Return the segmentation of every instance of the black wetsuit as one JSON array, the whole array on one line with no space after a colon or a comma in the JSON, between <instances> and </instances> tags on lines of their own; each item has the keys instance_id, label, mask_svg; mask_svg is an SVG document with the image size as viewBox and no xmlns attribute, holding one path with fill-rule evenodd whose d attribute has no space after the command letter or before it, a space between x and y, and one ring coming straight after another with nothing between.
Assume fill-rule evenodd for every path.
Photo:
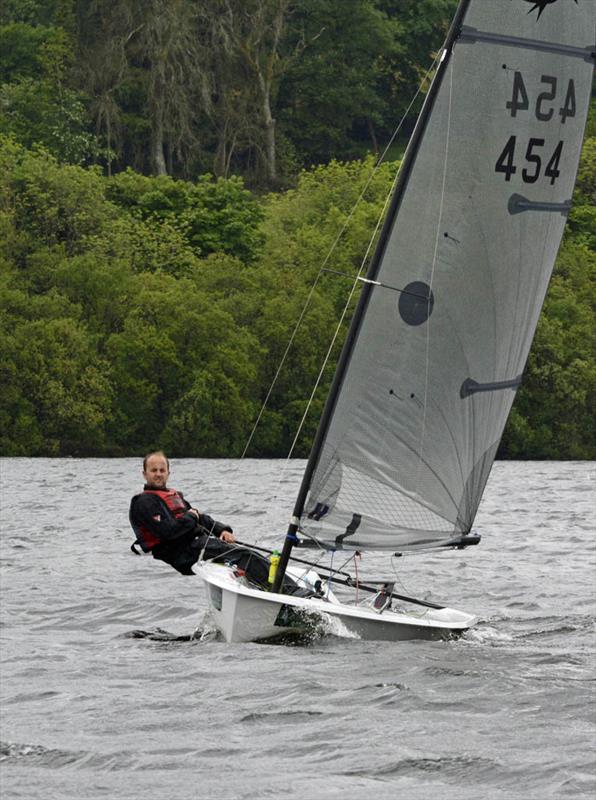
<instances>
[{"instance_id":1,"label":"black wetsuit","mask_svg":"<svg viewBox=\"0 0 596 800\"><path fill-rule=\"evenodd\" d=\"M161 498L149 492L144 492L132 497L129 515L131 524L137 535L140 528L144 528L160 541L151 547L151 552L154 558L166 562L183 575L194 575L192 567L197 561L203 548L205 560L228 561L245 569L251 580L263 586L267 585L269 564L265 558L251 551L220 540L219 536L225 531L233 532L231 527L216 521L206 514L200 514L198 518L188 511L180 516L175 517ZM185 506L190 509L190 504L184 499Z\"/></svg>"}]
</instances>

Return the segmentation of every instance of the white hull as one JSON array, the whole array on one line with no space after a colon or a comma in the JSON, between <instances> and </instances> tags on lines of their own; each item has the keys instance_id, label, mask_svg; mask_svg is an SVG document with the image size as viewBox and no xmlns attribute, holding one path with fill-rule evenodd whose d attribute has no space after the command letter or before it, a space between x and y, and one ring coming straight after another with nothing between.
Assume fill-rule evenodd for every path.
<instances>
[{"instance_id":1,"label":"white hull","mask_svg":"<svg viewBox=\"0 0 596 800\"><path fill-rule=\"evenodd\" d=\"M448 608L436 609L419 606L413 611L387 609L381 612L369 607L341 604L331 592L325 599L317 597L307 598L265 592L251 587L235 576L233 569L225 565L198 562L199 574L204 581L212 616L216 626L227 642L248 642L278 637L283 634L307 632L319 621L327 622L330 630L345 635L371 640L437 639L462 633L477 622L477 618L467 613ZM300 581L301 572L293 574L293 570L288 568L288 573Z\"/></svg>"}]
</instances>

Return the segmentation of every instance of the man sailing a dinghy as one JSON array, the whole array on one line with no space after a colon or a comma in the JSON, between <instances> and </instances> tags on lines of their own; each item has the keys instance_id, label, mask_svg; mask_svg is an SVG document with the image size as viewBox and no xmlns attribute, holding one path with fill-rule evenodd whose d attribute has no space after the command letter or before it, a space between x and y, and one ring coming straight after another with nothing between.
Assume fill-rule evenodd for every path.
<instances>
[{"instance_id":1,"label":"man sailing a dinghy","mask_svg":"<svg viewBox=\"0 0 596 800\"><path fill-rule=\"evenodd\" d=\"M259 584L267 585L269 562L257 554L234 545L236 540L231 527L216 521L191 506L178 491L167 487L170 471L168 458L161 450L147 455L143 461L144 491L131 499L129 520L137 538L132 547L138 544L144 552L151 552L154 558L166 562L183 575L195 574L192 569L204 549L203 558L218 561L229 561L246 570L249 578Z\"/></svg>"}]
</instances>

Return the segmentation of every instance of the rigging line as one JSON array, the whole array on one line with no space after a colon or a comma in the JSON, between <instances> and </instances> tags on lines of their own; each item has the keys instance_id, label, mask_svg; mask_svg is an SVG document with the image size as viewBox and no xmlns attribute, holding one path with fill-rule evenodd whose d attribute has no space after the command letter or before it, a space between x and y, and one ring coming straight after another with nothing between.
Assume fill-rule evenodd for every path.
<instances>
[{"instance_id":1,"label":"rigging line","mask_svg":"<svg viewBox=\"0 0 596 800\"><path fill-rule=\"evenodd\" d=\"M397 127L367 180L361 192L327 254L314 281L303 308L282 358L252 431L241 457L243 459L246 454L279 375L307 310L317 285L330 258L356 211L386 155L422 90L423 86L435 68L442 55L442 50L435 58L422 79L415 94L403 115ZM386 197L374 231L369 242L344 308L330 345L289 451L275 484L279 487L284 479L291 458L311 407L316 392L319 386L343 322L372 247L383 219L401 171L402 161ZM270 501L270 508L277 499L275 490ZM259 541L261 537L257 536L255 542Z\"/></svg>"},{"instance_id":2,"label":"rigging line","mask_svg":"<svg viewBox=\"0 0 596 800\"><path fill-rule=\"evenodd\" d=\"M449 87L447 115L443 173L439 209L436 230L435 241L430 280L430 290L432 291L437 260L442 216L444 204L447 173L453 96L453 77L456 55L454 47L451 54L451 63L449 67ZM429 316L426 340L424 397L422 423L420 439L416 486L419 482L426 429L429 375L431 320Z\"/></svg>"},{"instance_id":3,"label":"rigging line","mask_svg":"<svg viewBox=\"0 0 596 800\"><path fill-rule=\"evenodd\" d=\"M260 422L262 416L267 406L270 397L284 364L310 303L313 294L320 279L323 270L321 269L316 277L307 297L280 362L274 377L245 446L240 459L244 459ZM336 247L334 242L332 248Z\"/></svg>"},{"instance_id":4,"label":"rigging line","mask_svg":"<svg viewBox=\"0 0 596 800\"><path fill-rule=\"evenodd\" d=\"M351 560L355 559L356 555L359 551L354 551L354 553L347 558L334 572L341 573L342 570L348 565Z\"/></svg>"},{"instance_id":5,"label":"rigging line","mask_svg":"<svg viewBox=\"0 0 596 800\"><path fill-rule=\"evenodd\" d=\"M204 526L197 523L197 527L203 530L207 535L207 540L205 544L201 550L200 555L198 560L203 561L205 560L205 556L206 546L210 538L217 538L214 533L215 524L215 520L213 520L213 524L209 527Z\"/></svg>"},{"instance_id":6,"label":"rigging line","mask_svg":"<svg viewBox=\"0 0 596 800\"><path fill-rule=\"evenodd\" d=\"M369 284L383 288L423 300L424 302L428 301L428 297L405 289L401 289L379 281L358 276L356 279L363 283ZM348 278L353 279L353 275L341 271L328 269L321 270L322 271Z\"/></svg>"},{"instance_id":7,"label":"rigging line","mask_svg":"<svg viewBox=\"0 0 596 800\"><path fill-rule=\"evenodd\" d=\"M353 279L353 283L323 362L307 404L286 459L286 463L289 461L296 445L311 407L315 394L318 389L346 315L363 272L378 232L381 226L401 169L401 165L395 177L390 190L385 198L382 210L378 217L376 225L360 264L358 272Z\"/></svg>"},{"instance_id":8,"label":"rigging line","mask_svg":"<svg viewBox=\"0 0 596 800\"><path fill-rule=\"evenodd\" d=\"M396 580L400 585L405 593L409 595L412 594L405 585L402 580L398 573L397 568L395 562L395 555L393 554L390 561Z\"/></svg>"},{"instance_id":9,"label":"rigging line","mask_svg":"<svg viewBox=\"0 0 596 800\"><path fill-rule=\"evenodd\" d=\"M424 85L435 68L440 56L437 55L420 82L418 88L382 153L378 159L365 184L331 246L321 266L305 302L301 313L292 333L274 377L240 458L244 459L249 448L262 416L266 408L272 392L292 345L298 330L302 322L322 273L337 245L343 235L376 174L380 168L419 95ZM397 177L396 175L389 194L393 191Z\"/></svg>"},{"instance_id":10,"label":"rigging line","mask_svg":"<svg viewBox=\"0 0 596 800\"><path fill-rule=\"evenodd\" d=\"M205 552L209 539L213 539L216 541L229 545L229 549L218 555L224 556L233 551L234 550L242 549L242 546L237 541L233 542L226 542L214 533L215 522L214 520L213 526L209 529L203 527L203 530L207 531L208 537L202 550L200 560L205 560ZM217 557L215 555L210 561Z\"/></svg>"},{"instance_id":11,"label":"rigging line","mask_svg":"<svg viewBox=\"0 0 596 800\"><path fill-rule=\"evenodd\" d=\"M315 393L319 387L344 320L349 308L359 282L359 279L363 271L374 240L380 227L385 214L391 192L386 197L381 214L378 220L365 254L361 262L358 273L355 277L347 299L322 365L316 380L287 457L287 462L290 459L302 430L314 398Z\"/></svg>"},{"instance_id":12,"label":"rigging line","mask_svg":"<svg viewBox=\"0 0 596 800\"><path fill-rule=\"evenodd\" d=\"M411 595L411 592L407 588L403 582L398 574L396 567L394 563L394 555L391 558L391 565L393 569L394 574L397 581L407 595ZM430 608L428 608L423 611L416 614L411 611L408 612L409 614L418 618L422 618L430 612Z\"/></svg>"},{"instance_id":13,"label":"rigging line","mask_svg":"<svg viewBox=\"0 0 596 800\"><path fill-rule=\"evenodd\" d=\"M299 577L294 580L299 581L305 577L311 570L313 568L318 571L319 567L319 564L326 554L323 552L319 554L318 560L316 559L308 566L304 567L300 573ZM319 578L325 578L325 575L321 575L317 574ZM349 573L340 573L343 575L348 575L348 579L350 579ZM328 568L324 566L323 569L327 570ZM299 562L300 563L307 563L305 562ZM295 561L297 560L293 559Z\"/></svg>"},{"instance_id":14,"label":"rigging line","mask_svg":"<svg viewBox=\"0 0 596 800\"><path fill-rule=\"evenodd\" d=\"M328 598L331 590L331 586L333 579L333 561L335 553L335 551L332 551L330 562L330 575L327 581L327 588L326 597Z\"/></svg>"},{"instance_id":15,"label":"rigging line","mask_svg":"<svg viewBox=\"0 0 596 800\"><path fill-rule=\"evenodd\" d=\"M291 561L296 564L305 564L309 567L315 567L319 568L320 561L325 557L327 551L321 551L316 561L306 561L293 555L291 557ZM268 548L259 547L251 543L249 544L236 540L235 544L240 547L244 547L253 550L264 552L270 555L273 551ZM341 575L346 578L351 578L351 575L347 572L340 572ZM323 569L327 569L325 566Z\"/></svg>"},{"instance_id":16,"label":"rigging line","mask_svg":"<svg viewBox=\"0 0 596 800\"><path fill-rule=\"evenodd\" d=\"M213 562L215 558L223 557L236 550L243 549L236 543L229 543L229 548L222 553L217 554L208 559L205 558L206 547L209 539L212 538L218 541L223 541L217 537L210 531L208 534L208 539L201 551L201 554L199 560L203 562L208 563Z\"/></svg>"}]
</instances>

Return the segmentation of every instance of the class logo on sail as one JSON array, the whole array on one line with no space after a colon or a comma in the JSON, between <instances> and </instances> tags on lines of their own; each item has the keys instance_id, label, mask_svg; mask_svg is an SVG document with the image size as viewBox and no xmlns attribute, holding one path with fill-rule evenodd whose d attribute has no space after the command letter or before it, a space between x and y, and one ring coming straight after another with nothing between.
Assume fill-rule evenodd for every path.
<instances>
[{"instance_id":1,"label":"class logo on sail","mask_svg":"<svg viewBox=\"0 0 596 800\"><path fill-rule=\"evenodd\" d=\"M524 2L532 4L532 8L528 11L528 14L532 13L535 10L537 10L537 19L539 19L546 7L560 1L561 0L524 0ZM577 6L577 0L574 0L574 1Z\"/></svg>"}]
</instances>

